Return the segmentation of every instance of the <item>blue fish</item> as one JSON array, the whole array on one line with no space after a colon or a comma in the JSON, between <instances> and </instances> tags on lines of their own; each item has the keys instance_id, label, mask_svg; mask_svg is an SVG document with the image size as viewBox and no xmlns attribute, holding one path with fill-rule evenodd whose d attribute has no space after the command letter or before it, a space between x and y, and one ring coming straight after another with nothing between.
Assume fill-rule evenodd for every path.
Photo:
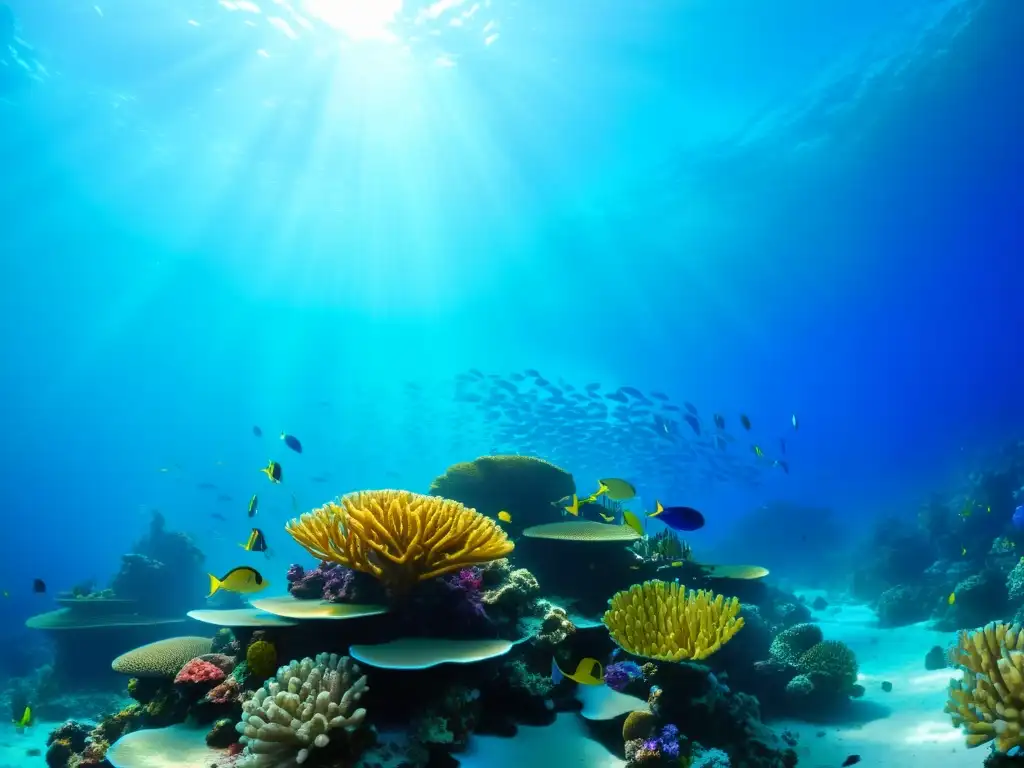
<instances>
[{"instance_id":1,"label":"blue fish","mask_svg":"<svg viewBox=\"0 0 1024 768\"><path fill-rule=\"evenodd\" d=\"M285 443L288 448L298 453L302 453L302 446L300 441L295 437L286 433L282 433L280 437Z\"/></svg>"},{"instance_id":2,"label":"blue fish","mask_svg":"<svg viewBox=\"0 0 1024 768\"><path fill-rule=\"evenodd\" d=\"M1015 528L1019 530L1024 530L1024 503L1016 508L1012 516L1012 522Z\"/></svg>"},{"instance_id":3,"label":"blue fish","mask_svg":"<svg viewBox=\"0 0 1024 768\"><path fill-rule=\"evenodd\" d=\"M674 530L684 532L700 530L705 524L705 519L702 513L695 509L683 506L663 507L660 501L656 501L655 511L649 514L648 517L656 518Z\"/></svg>"}]
</instances>

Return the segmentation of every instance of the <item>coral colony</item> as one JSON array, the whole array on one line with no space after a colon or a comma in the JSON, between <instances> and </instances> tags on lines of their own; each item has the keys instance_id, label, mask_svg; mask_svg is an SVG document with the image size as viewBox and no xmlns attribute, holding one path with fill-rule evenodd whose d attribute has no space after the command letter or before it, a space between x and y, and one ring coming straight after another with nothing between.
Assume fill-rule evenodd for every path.
<instances>
[{"instance_id":1,"label":"coral colony","mask_svg":"<svg viewBox=\"0 0 1024 768\"><path fill-rule=\"evenodd\" d=\"M8 698L41 720L60 720L49 735L44 757L51 768L146 765L146 755L161 754L168 766L427 766L437 755L464 751L478 729L511 733L524 721L572 734L559 744L568 756L596 737L630 766L739 766L780 768L797 764L794 736L775 733L761 722L762 712L798 717L834 710L863 693L856 656L844 643L829 637L800 598L763 583L763 567L708 565L673 533L642 534L619 520L536 517L576 491L571 475L547 462L519 456L491 456L452 467L434 482L431 496L394 489L353 493L291 520L284 529L313 559L287 569L287 597L255 597L233 608L203 603L202 556L190 541L156 521L107 590L82 589L60 598L59 607L28 622L53 639L55 656L43 673L16 679ZM930 550L914 564L888 557L880 546L874 571L857 575L854 589L873 590L881 624L918 620L929 605L940 624L964 613L979 618L991 584L1002 578L1006 602L1024 595L1024 569L1013 546L992 533L987 506L1004 513L1008 502L995 491L1024 484L1024 476L978 478L969 504L955 512L982 520L954 538L986 554L938 567L927 560L951 549L954 534L939 509L928 508L919 541L894 532L901 545ZM965 671L951 686L947 711L970 745L992 744L998 754L1015 754L1024 739L1019 704L1024 693L1024 632L1012 622L989 621L980 629L962 631L951 654L938 646L927 653L929 669L954 664ZM569 727L580 719L615 720L620 726L589 731ZM489 737L478 748L495 765L503 742ZM94 711L68 709L66 690L82 691L79 704ZM129 700L115 703L103 692L118 688ZM580 606L601 606L587 619ZM813 610L828 609L820 597Z\"/></svg>"}]
</instances>

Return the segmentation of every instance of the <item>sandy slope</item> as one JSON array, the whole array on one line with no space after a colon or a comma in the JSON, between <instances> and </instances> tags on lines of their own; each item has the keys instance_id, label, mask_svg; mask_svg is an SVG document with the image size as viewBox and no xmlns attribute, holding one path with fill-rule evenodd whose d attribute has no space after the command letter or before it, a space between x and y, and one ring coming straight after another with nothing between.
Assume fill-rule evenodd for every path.
<instances>
[{"instance_id":1,"label":"sandy slope","mask_svg":"<svg viewBox=\"0 0 1024 768\"><path fill-rule=\"evenodd\" d=\"M865 697L851 703L851 712L858 716L860 724L836 723L809 724L793 721L776 721L770 724L777 729L787 728L800 736L798 748L801 766L812 768L840 766L848 754L860 754L863 768L978 768L989 751L986 747L969 750L964 746L962 735L953 728L943 709L946 699L946 688L954 670L927 671L924 667L924 655L934 645L947 646L956 634L931 631L923 624L893 629L878 629L873 611L861 606L844 606L838 610L831 608L815 615L828 639L843 640L854 650L860 663L860 683L866 687ZM881 691L881 682L887 680L893 684L892 693Z\"/></svg>"}]
</instances>

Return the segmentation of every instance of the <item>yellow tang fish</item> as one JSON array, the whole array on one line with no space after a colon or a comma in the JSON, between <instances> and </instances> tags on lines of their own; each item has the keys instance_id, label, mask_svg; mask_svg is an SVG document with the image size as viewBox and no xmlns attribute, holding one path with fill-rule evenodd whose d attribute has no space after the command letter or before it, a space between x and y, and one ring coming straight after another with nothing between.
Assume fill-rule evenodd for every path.
<instances>
[{"instance_id":1,"label":"yellow tang fish","mask_svg":"<svg viewBox=\"0 0 1024 768\"><path fill-rule=\"evenodd\" d=\"M577 495L573 493L572 497L572 501L570 505L564 507L564 510L570 514L570 515L577 516L579 515L579 509L580 501Z\"/></svg>"},{"instance_id":2,"label":"yellow tang fish","mask_svg":"<svg viewBox=\"0 0 1024 768\"><path fill-rule=\"evenodd\" d=\"M761 448L757 445L753 445L752 448L754 452L757 457L761 458L765 455L764 454Z\"/></svg>"},{"instance_id":3,"label":"yellow tang fish","mask_svg":"<svg viewBox=\"0 0 1024 768\"><path fill-rule=\"evenodd\" d=\"M16 729L19 733L23 732L25 728L33 724L33 718L30 706L26 706L20 718L13 720L12 721Z\"/></svg>"},{"instance_id":4,"label":"yellow tang fish","mask_svg":"<svg viewBox=\"0 0 1024 768\"><path fill-rule=\"evenodd\" d=\"M506 523L510 523L512 520L510 513L504 510L498 512L497 516L499 520Z\"/></svg>"},{"instance_id":5,"label":"yellow tang fish","mask_svg":"<svg viewBox=\"0 0 1024 768\"><path fill-rule=\"evenodd\" d=\"M607 478L605 479L600 479L598 490L595 494L595 497L603 494L615 501L625 501L636 497L636 490L634 486L626 480L619 478Z\"/></svg>"},{"instance_id":6,"label":"yellow tang fish","mask_svg":"<svg viewBox=\"0 0 1024 768\"><path fill-rule=\"evenodd\" d=\"M575 671L571 673L563 671L557 664L557 660L552 657L552 678L556 685L564 677L582 685L600 685L604 683L603 668L599 661L593 658L585 658L579 661Z\"/></svg>"},{"instance_id":7,"label":"yellow tang fish","mask_svg":"<svg viewBox=\"0 0 1024 768\"><path fill-rule=\"evenodd\" d=\"M644 536L644 528L642 523L636 514L628 510L623 510L623 521L625 525L629 527L639 535Z\"/></svg>"},{"instance_id":8,"label":"yellow tang fish","mask_svg":"<svg viewBox=\"0 0 1024 768\"><path fill-rule=\"evenodd\" d=\"M955 597L955 592L951 592L948 597L947 600L947 604L951 606L955 604L956 596Z\"/></svg>"},{"instance_id":9,"label":"yellow tang fish","mask_svg":"<svg viewBox=\"0 0 1024 768\"><path fill-rule=\"evenodd\" d=\"M251 594L261 591L270 585L257 570L247 566L241 566L233 569L219 579L212 574L208 574L210 581L210 590L209 597L221 590L244 594Z\"/></svg>"},{"instance_id":10,"label":"yellow tang fish","mask_svg":"<svg viewBox=\"0 0 1024 768\"><path fill-rule=\"evenodd\" d=\"M961 555L964 556L965 556L967 552L966 547L962 547Z\"/></svg>"}]
</instances>

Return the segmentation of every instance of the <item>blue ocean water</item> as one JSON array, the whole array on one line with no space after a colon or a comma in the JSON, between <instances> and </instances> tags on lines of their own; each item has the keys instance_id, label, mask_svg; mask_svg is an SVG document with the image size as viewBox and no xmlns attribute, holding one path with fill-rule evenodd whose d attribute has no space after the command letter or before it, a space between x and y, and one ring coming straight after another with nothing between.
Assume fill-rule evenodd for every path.
<instances>
[{"instance_id":1,"label":"blue ocean water","mask_svg":"<svg viewBox=\"0 0 1024 768\"><path fill-rule=\"evenodd\" d=\"M750 509L776 500L833 509L851 538L888 513L912 518L931 490L951 485L1024 427L1021 346L1023 109L1015 94L1024 12L1008 0L780 2L456 2L65 2L10 0L19 40L0 99L1 313L4 545L0 569L5 627L50 606L30 580L44 577L52 594L85 579L107 580L158 508L173 528L193 533L215 572L237 565L250 493L262 495L261 519L280 567L301 555L280 529L285 519L352 489L398 486L421 491L450 463L524 447L495 439L495 428L473 404L456 403L454 380L470 368L499 375L534 368L550 380L658 390L709 413L749 414L761 441L787 440L788 474L767 469L757 487L671 481L673 466L651 467L617 443L580 439L592 461L574 467L572 448L559 444L557 460L585 487L604 475L629 476L648 507L656 497L700 507L708 548ZM271 459L282 461L287 482L272 488L258 471ZM306 450L297 457L275 438L282 430L300 437Z\"/></svg>"}]
</instances>

